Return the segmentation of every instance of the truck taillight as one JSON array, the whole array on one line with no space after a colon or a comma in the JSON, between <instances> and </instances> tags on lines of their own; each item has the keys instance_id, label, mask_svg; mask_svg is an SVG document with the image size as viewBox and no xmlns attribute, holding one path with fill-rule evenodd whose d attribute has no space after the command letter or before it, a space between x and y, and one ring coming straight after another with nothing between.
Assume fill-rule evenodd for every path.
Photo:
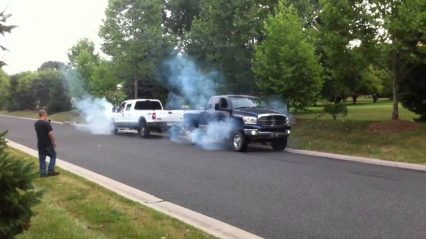
<instances>
[{"instance_id":1,"label":"truck taillight","mask_svg":"<svg viewBox=\"0 0 426 239\"><path fill-rule=\"evenodd\" d=\"M154 111L152 114L152 120L156 120L157 116L156 118L156 113Z\"/></svg>"}]
</instances>

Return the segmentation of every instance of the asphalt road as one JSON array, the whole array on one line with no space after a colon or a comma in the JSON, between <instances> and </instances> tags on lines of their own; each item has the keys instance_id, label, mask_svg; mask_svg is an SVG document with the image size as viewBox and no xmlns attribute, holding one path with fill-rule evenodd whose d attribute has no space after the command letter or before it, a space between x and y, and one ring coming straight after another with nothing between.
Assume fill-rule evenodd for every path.
<instances>
[{"instance_id":1,"label":"asphalt road","mask_svg":"<svg viewBox=\"0 0 426 239\"><path fill-rule=\"evenodd\" d=\"M161 198L220 220L267 238L426 238L426 173L401 169L294 154L286 152L273 152L266 148L258 147L251 148L248 153L237 153L225 150L206 151L189 144L179 144L162 137L144 139L131 135L108 136L92 135L77 130L72 126L53 124L58 144L58 157L62 159L132 186ZM33 121L0 117L0 131L9 130L8 138L29 147L35 148L36 142Z\"/></svg>"}]
</instances>

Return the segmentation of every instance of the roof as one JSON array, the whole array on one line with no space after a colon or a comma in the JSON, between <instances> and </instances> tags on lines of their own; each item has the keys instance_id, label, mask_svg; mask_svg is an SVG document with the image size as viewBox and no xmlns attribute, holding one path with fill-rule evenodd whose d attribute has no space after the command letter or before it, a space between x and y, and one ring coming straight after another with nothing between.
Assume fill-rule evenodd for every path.
<instances>
[{"instance_id":1,"label":"roof","mask_svg":"<svg viewBox=\"0 0 426 239\"><path fill-rule=\"evenodd\" d=\"M216 95L213 97L234 97L238 98L236 97L247 98L245 97L253 98L257 98L256 96L250 95Z\"/></svg>"},{"instance_id":2,"label":"roof","mask_svg":"<svg viewBox=\"0 0 426 239\"><path fill-rule=\"evenodd\" d=\"M161 101L157 99L130 99L128 100L124 100L127 102L142 101Z\"/></svg>"}]
</instances>

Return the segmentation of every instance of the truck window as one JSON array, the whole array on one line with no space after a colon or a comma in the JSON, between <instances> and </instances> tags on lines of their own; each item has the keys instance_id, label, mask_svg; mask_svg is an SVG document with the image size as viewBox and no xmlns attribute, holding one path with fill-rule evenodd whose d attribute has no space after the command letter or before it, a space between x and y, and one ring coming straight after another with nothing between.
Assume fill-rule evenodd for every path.
<instances>
[{"instance_id":1,"label":"truck window","mask_svg":"<svg viewBox=\"0 0 426 239\"><path fill-rule=\"evenodd\" d=\"M127 104L126 107L126 111L129 111L132 105L133 104Z\"/></svg>"},{"instance_id":2,"label":"truck window","mask_svg":"<svg viewBox=\"0 0 426 239\"><path fill-rule=\"evenodd\" d=\"M227 109L228 107L228 103L226 99L225 98L221 98L219 102L220 107L224 109Z\"/></svg>"},{"instance_id":3,"label":"truck window","mask_svg":"<svg viewBox=\"0 0 426 239\"><path fill-rule=\"evenodd\" d=\"M135 110L161 110L162 108L160 102L156 101L137 101L135 105Z\"/></svg>"},{"instance_id":4,"label":"truck window","mask_svg":"<svg viewBox=\"0 0 426 239\"><path fill-rule=\"evenodd\" d=\"M160 102L156 101L151 101L151 109L157 110L161 110L162 108Z\"/></svg>"},{"instance_id":5,"label":"truck window","mask_svg":"<svg viewBox=\"0 0 426 239\"><path fill-rule=\"evenodd\" d=\"M123 102L119 107L117 110L117 112L121 112L125 110L124 109L126 102Z\"/></svg>"},{"instance_id":6,"label":"truck window","mask_svg":"<svg viewBox=\"0 0 426 239\"><path fill-rule=\"evenodd\" d=\"M212 97L209 102L207 106L207 109L214 109L215 104L219 102L219 98L217 97Z\"/></svg>"}]
</instances>

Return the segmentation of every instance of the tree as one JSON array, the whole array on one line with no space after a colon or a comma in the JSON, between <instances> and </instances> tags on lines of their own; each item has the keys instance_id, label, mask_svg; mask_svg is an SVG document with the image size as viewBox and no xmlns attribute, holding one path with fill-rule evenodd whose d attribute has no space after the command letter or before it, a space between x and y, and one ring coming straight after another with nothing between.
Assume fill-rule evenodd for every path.
<instances>
[{"instance_id":1,"label":"tree","mask_svg":"<svg viewBox=\"0 0 426 239\"><path fill-rule=\"evenodd\" d=\"M106 60L101 60L98 66L95 67L92 77L89 83L89 87L92 94L98 97L104 97L110 102L116 105L122 102L127 97L123 90L118 88L118 85L123 83L117 76L115 72L115 67L112 62L104 61Z\"/></svg>"},{"instance_id":2,"label":"tree","mask_svg":"<svg viewBox=\"0 0 426 239\"><path fill-rule=\"evenodd\" d=\"M31 208L39 202L41 193L33 190L33 181L37 174L33 170L34 164L18 159L6 151L7 147L5 140L6 131L0 134L0 188L1 192L0 197L0 238L11 239L16 235L22 232L30 226L30 217L34 214Z\"/></svg>"},{"instance_id":3,"label":"tree","mask_svg":"<svg viewBox=\"0 0 426 239\"><path fill-rule=\"evenodd\" d=\"M376 27L383 30L383 34L380 35L381 44L378 47L383 50L382 62L382 66L392 78L393 102L392 119L395 120L399 119L399 88L410 75L415 76L412 71L418 67L424 60L424 55L417 52L421 49L417 47L425 42L426 17L425 12L425 3L421 0L378 0L372 2L375 4L372 10L376 19Z\"/></svg>"},{"instance_id":4,"label":"tree","mask_svg":"<svg viewBox=\"0 0 426 239\"><path fill-rule=\"evenodd\" d=\"M48 98L49 96L48 107L49 113L53 114L59 112L68 111L72 109L71 101L67 88L65 80L62 78L65 77L61 74L53 74L51 80L50 88Z\"/></svg>"},{"instance_id":5,"label":"tree","mask_svg":"<svg viewBox=\"0 0 426 239\"><path fill-rule=\"evenodd\" d=\"M245 0L237 0L233 1L223 0L215 1L202 1L200 16L192 22L191 32L187 33L185 49L190 56L200 63L203 69L209 71L213 69L218 70L223 74L226 81L226 91L231 91L235 93L249 93L253 92L255 88L254 75L252 68L252 62L255 45L263 39L262 29L263 25L263 21L273 9L276 4L277 0L257 0L253 1Z\"/></svg>"},{"instance_id":6,"label":"tree","mask_svg":"<svg viewBox=\"0 0 426 239\"><path fill-rule=\"evenodd\" d=\"M340 1L328 0L320 0L321 8L317 23L318 35L317 49L324 69L325 86L322 92L324 97L336 102L351 96L355 104L359 95L365 93L361 91L365 88L365 84L372 81L368 81L362 77L367 76L368 72L371 68L378 53L376 49L377 41L377 30L374 26L374 22L368 10L369 6L368 1L362 0L344 0Z\"/></svg>"},{"instance_id":7,"label":"tree","mask_svg":"<svg viewBox=\"0 0 426 239\"><path fill-rule=\"evenodd\" d=\"M91 91L89 86L91 78L95 69L98 65L100 61L100 57L95 51L95 43L86 38L80 40L74 45L69 49L68 54L69 63L72 69L68 69L65 73L65 75L70 77L70 81L71 80L76 82L71 82L74 87L77 83L80 90L74 92L76 97L78 97Z\"/></svg>"},{"instance_id":8,"label":"tree","mask_svg":"<svg viewBox=\"0 0 426 239\"><path fill-rule=\"evenodd\" d=\"M143 96L150 96L155 85L159 84L157 80L157 68L164 59L169 56L173 49L173 45L170 36L163 33L166 31L162 27L164 8L162 0L126 0L122 1L114 0L110 0L106 12L106 18L103 23L100 30L100 35L104 41L102 48L105 53L111 56L112 60L117 66L117 71L120 77L126 80L126 86L132 86L134 98L138 98L140 92Z\"/></svg>"},{"instance_id":9,"label":"tree","mask_svg":"<svg viewBox=\"0 0 426 239\"><path fill-rule=\"evenodd\" d=\"M266 39L257 47L255 57L255 71L256 75L259 79L258 84L259 88L265 92L280 95L283 99L297 108L303 108L316 101L322 86L321 71L321 67L315 54L315 48L312 39L309 38L309 31L304 28L295 8L291 4L287 5L284 1L281 1L274 15L272 15L265 21L265 27Z\"/></svg>"},{"instance_id":10,"label":"tree","mask_svg":"<svg viewBox=\"0 0 426 239\"><path fill-rule=\"evenodd\" d=\"M10 79L8 75L1 69L0 70L0 110L4 108L7 104L9 94L10 86Z\"/></svg>"},{"instance_id":11,"label":"tree","mask_svg":"<svg viewBox=\"0 0 426 239\"><path fill-rule=\"evenodd\" d=\"M405 80L401 84L401 101L404 107L415 113L421 116L415 120L426 122L426 59L426 46L422 45L418 45L418 50L419 58L424 60L420 63L415 65Z\"/></svg>"},{"instance_id":12,"label":"tree","mask_svg":"<svg viewBox=\"0 0 426 239\"><path fill-rule=\"evenodd\" d=\"M22 72L11 76L10 87L9 97L9 101L7 107L8 111L30 110L34 109L37 103L37 101L34 96L34 90L32 87L32 83L37 77L36 73L32 72Z\"/></svg>"},{"instance_id":13,"label":"tree","mask_svg":"<svg viewBox=\"0 0 426 239\"><path fill-rule=\"evenodd\" d=\"M11 15L12 14L6 14L5 11L1 11L3 12L0 12L0 34L4 36L6 32L7 33L10 33L12 29L16 27L17 26L11 25L6 25L7 18L8 19ZM0 45L0 49L4 51L8 49L5 46L1 45ZM5 65L5 62L4 62L0 60L0 68Z\"/></svg>"},{"instance_id":14,"label":"tree","mask_svg":"<svg viewBox=\"0 0 426 239\"><path fill-rule=\"evenodd\" d=\"M62 70L66 68L66 67L65 63L58 61L46 61L48 62L44 62L38 69L38 71L51 70L61 71Z\"/></svg>"},{"instance_id":15,"label":"tree","mask_svg":"<svg viewBox=\"0 0 426 239\"><path fill-rule=\"evenodd\" d=\"M199 16L201 9L201 0L171 0L165 1L165 11L169 13L163 14L165 15L164 19L165 25L168 30L179 38L184 38L186 32L190 32L193 20Z\"/></svg>"},{"instance_id":16,"label":"tree","mask_svg":"<svg viewBox=\"0 0 426 239\"><path fill-rule=\"evenodd\" d=\"M41 109L47 107L51 113L69 110L71 105L68 91L66 88L66 82L62 73L55 70L50 69L48 70L33 72L23 72L12 76L10 82L10 96L8 102L8 111L26 110Z\"/></svg>"},{"instance_id":17,"label":"tree","mask_svg":"<svg viewBox=\"0 0 426 239\"><path fill-rule=\"evenodd\" d=\"M80 73L85 80L88 80L90 77L94 67L99 63L100 59L99 55L95 51L95 43L86 38L83 38L70 48L68 54L69 64Z\"/></svg>"}]
</instances>

